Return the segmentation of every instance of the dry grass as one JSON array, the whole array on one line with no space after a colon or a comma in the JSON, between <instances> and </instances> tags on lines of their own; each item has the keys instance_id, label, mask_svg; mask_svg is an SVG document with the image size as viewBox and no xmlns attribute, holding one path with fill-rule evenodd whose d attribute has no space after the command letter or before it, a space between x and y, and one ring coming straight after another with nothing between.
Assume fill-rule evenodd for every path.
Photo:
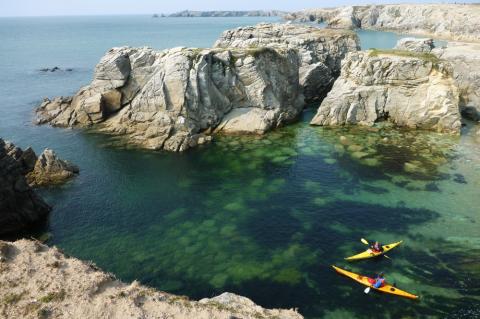
<instances>
[{"instance_id":1,"label":"dry grass","mask_svg":"<svg viewBox=\"0 0 480 319\"><path fill-rule=\"evenodd\" d=\"M388 50L382 49L370 49L369 52L369 56L374 57L376 57L380 55L387 55L405 57L413 58L417 58L427 62L430 62L436 64L440 62L441 61L438 57L431 53L420 52L416 52L401 50L392 49Z\"/></svg>"}]
</instances>

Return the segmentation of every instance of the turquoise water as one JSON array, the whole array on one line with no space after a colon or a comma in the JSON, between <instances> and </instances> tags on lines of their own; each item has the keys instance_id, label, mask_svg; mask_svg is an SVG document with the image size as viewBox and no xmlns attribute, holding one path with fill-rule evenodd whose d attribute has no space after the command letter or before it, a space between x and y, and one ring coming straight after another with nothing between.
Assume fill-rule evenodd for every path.
<instances>
[{"instance_id":1,"label":"turquoise water","mask_svg":"<svg viewBox=\"0 0 480 319\"><path fill-rule=\"evenodd\" d=\"M42 190L42 194L54 208L47 224L36 231L39 236L50 235L49 244L57 245L73 256L90 260L126 281L137 279L156 288L196 298L209 297L227 290L241 294L266 307L296 307L308 318L403 318L432 317L470 318L480 315L480 222L478 189L480 185L480 138L469 124L461 138L430 133L399 130L388 127L332 129L308 126L313 111L308 109L298 123L262 137L218 137L213 144L181 154L158 153L124 148L116 139L93 133L31 125L33 110L43 96L68 95L90 81L94 65L108 48L117 45L146 45L163 48L179 45L209 47L224 29L256 23L266 18L153 19L137 17L99 17L0 19L0 70L5 80L0 88L0 135L24 147L32 144L38 151L48 146L81 167L81 175L63 187ZM368 275L381 271L400 288L421 295L421 300L417 302L376 294L365 295L361 286L335 274L331 268L332 264ZM363 237L388 243L401 239L406 242L383 259L347 264L343 258L365 249L358 239ZM362 47L390 47L397 35L381 32L361 32ZM70 72L42 73L37 69L55 66L74 69Z\"/></svg>"}]
</instances>

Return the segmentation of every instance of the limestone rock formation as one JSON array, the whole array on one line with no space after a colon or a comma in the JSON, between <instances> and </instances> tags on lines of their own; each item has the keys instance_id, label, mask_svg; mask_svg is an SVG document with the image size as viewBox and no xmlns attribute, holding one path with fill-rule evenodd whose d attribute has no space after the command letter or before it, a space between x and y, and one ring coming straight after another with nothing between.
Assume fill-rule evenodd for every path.
<instances>
[{"instance_id":1,"label":"limestone rock formation","mask_svg":"<svg viewBox=\"0 0 480 319\"><path fill-rule=\"evenodd\" d=\"M135 48L124 47L111 49L97 65L92 83L82 89L72 98L59 98L44 102L37 110L39 123L50 123L56 126L94 126L104 132L127 136L129 142L150 149L163 149L171 151L182 151L201 143L210 141L210 137L204 135L217 127L225 116L229 116L229 123L239 116L237 109L242 109L242 114L248 113L250 122L244 124L239 131L243 132L262 133L295 119L303 107L303 97L298 87L298 57L293 49L250 48L215 49L176 48L163 51L156 51L149 48ZM236 132L235 125L223 124L223 130Z\"/></svg>"},{"instance_id":2,"label":"limestone rock formation","mask_svg":"<svg viewBox=\"0 0 480 319\"><path fill-rule=\"evenodd\" d=\"M24 151L10 143L0 139L0 235L3 235L20 231L42 220L50 212L50 207L31 189L24 176L35 166L36 157L32 149L27 149Z\"/></svg>"},{"instance_id":3,"label":"limestone rock formation","mask_svg":"<svg viewBox=\"0 0 480 319\"><path fill-rule=\"evenodd\" d=\"M401 50L403 50L415 52L427 52L427 53L431 52L434 47L434 43L433 39L429 38L414 38L408 37L410 38L403 38L398 41L394 49Z\"/></svg>"},{"instance_id":4,"label":"limestone rock formation","mask_svg":"<svg viewBox=\"0 0 480 319\"><path fill-rule=\"evenodd\" d=\"M54 151L50 149L45 149L43 153L38 157L32 170L27 175L27 180L30 186L40 186L60 184L75 176L79 171L78 167L66 161L59 159Z\"/></svg>"},{"instance_id":5,"label":"limestone rock formation","mask_svg":"<svg viewBox=\"0 0 480 319\"><path fill-rule=\"evenodd\" d=\"M389 5L375 5L343 7L330 9L311 9L284 16L288 19L302 21L311 21L326 22L330 28L344 28L351 29L356 28L382 30L390 30L405 33L421 34L461 41L480 41L480 6L475 4L393 4Z\"/></svg>"},{"instance_id":6,"label":"limestone rock formation","mask_svg":"<svg viewBox=\"0 0 480 319\"><path fill-rule=\"evenodd\" d=\"M136 282L126 284L116 279L112 275L101 271L93 264L68 257L56 248L50 248L35 241L21 240L11 243L0 241L0 287L0 318L63 318L73 319L122 318L225 319L238 318L251 319L255 318L300 319L304 317L292 310L266 309L256 305L247 298L227 293L214 298L191 302L187 297L174 295L143 286Z\"/></svg>"},{"instance_id":7,"label":"limestone rock formation","mask_svg":"<svg viewBox=\"0 0 480 319\"><path fill-rule=\"evenodd\" d=\"M473 43L449 42L446 46L439 48L434 48L432 39L424 39L404 38L397 41L396 49L402 48L406 50L418 52L431 52L440 58L449 62L453 68L453 75L456 84L459 89L460 100L459 103L461 114L468 118L476 121L480 120L480 44Z\"/></svg>"},{"instance_id":8,"label":"limestone rock formation","mask_svg":"<svg viewBox=\"0 0 480 319\"><path fill-rule=\"evenodd\" d=\"M391 50L383 51L372 50L353 53L349 53L342 63L341 75L335 83L331 91L322 103L311 124L322 125L342 125L349 124L372 125L378 121L386 119L400 126L447 132L459 133L461 125L460 120L458 90L452 75L453 71L449 64L436 58L433 54Z\"/></svg>"},{"instance_id":9,"label":"limestone rock formation","mask_svg":"<svg viewBox=\"0 0 480 319\"><path fill-rule=\"evenodd\" d=\"M464 116L476 121L480 121L480 44L472 43L451 42L450 41L446 47L434 49L433 53L439 57L449 62L453 67L453 76L459 89L460 97L460 105L462 113Z\"/></svg>"},{"instance_id":10,"label":"limestone rock formation","mask_svg":"<svg viewBox=\"0 0 480 319\"><path fill-rule=\"evenodd\" d=\"M300 63L299 77L300 83L304 90L304 96L307 101L319 100L324 97L339 74L341 61L348 52L359 50L359 41L356 33L345 30L329 30L306 26L287 24L275 24L265 23L254 26L242 27L225 31L215 43L214 47L227 48L231 47L242 48L259 48L264 47L290 49L294 49L298 51Z\"/></svg>"}]
</instances>

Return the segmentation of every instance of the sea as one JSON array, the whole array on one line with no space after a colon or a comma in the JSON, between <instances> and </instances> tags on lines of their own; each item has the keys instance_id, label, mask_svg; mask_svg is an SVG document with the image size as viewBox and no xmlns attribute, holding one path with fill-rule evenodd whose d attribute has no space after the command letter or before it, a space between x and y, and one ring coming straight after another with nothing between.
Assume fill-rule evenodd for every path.
<instances>
[{"instance_id":1,"label":"sea","mask_svg":"<svg viewBox=\"0 0 480 319\"><path fill-rule=\"evenodd\" d=\"M90 261L124 281L139 280L142 284L195 299L214 296L226 291L244 295L263 307L297 308L306 318L480 318L480 138L473 123L466 122L461 136L406 130L381 124L374 128L350 127L335 128L313 127L308 124L318 105L308 107L298 122L262 136L216 136L213 143L178 154L141 150L122 145L117 139L90 131L33 125L34 110L45 97L69 96L91 81L95 65L109 48L119 46L148 46L159 50L179 46L209 48L224 30L264 22L282 22L274 17L204 18L156 18L140 16L97 16L0 18L0 136L23 148L32 146L38 154L47 147L80 167L80 175L63 186L40 189L40 193L53 208L47 222L21 236L39 238L73 256ZM362 286L334 272L333 265L370 277L383 270L388 281L421 297L414 301L372 292L366 295ZM383 257L352 263L343 259L367 249L360 238L385 244L403 240L402 244ZM402 35L386 32L360 30L361 48L392 48ZM55 73L41 69L59 67Z\"/></svg>"}]
</instances>

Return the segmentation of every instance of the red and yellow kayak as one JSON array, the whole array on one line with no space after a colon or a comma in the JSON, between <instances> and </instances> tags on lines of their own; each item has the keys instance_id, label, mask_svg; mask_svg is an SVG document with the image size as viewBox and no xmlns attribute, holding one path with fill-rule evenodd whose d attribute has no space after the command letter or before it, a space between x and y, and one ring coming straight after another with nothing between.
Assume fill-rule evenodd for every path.
<instances>
[{"instance_id":1,"label":"red and yellow kayak","mask_svg":"<svg viewBox=\"0 0 480 319\"><path fill-rule=\"evenodd\" d=\"M332 266L336 272L340 274L348 277L356 281L377 291L389 294L400 296L405 298L414 299L418 299L418 296L401 290L387 283L383 286L379 288L374 288L372 284L375 280L375 279L350 272L346 270L339 268L335 266Z\"/></svg>"},{"instance_id":2,"label":"red and yellow kayak","mask_svg":"<svg viewBox=\"0 0 480 319\"><path fill-rule=\"evenodd\" d=\"M352 261L370 258L376 257L382 255L396 247L402 243L404 241L400 241L395 243L384 245L382 246L383 250L382 252L374 252L370 249L367 250L363 252L353 256L345 258L345 260Z\"/></svg>"}]
</instances>

